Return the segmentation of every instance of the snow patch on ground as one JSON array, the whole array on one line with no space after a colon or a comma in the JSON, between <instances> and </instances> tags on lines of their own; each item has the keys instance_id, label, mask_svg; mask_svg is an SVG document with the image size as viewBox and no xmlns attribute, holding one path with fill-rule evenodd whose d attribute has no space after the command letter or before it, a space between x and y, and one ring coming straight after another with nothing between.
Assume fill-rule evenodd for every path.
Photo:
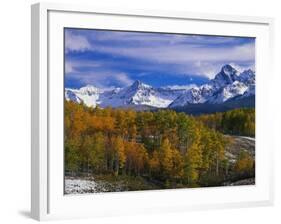
<instances>
[{"instance_id":1,"label":"snow patch on ground","mask_svg":"<svg viewBox=\"0 0 281 224\"><path fill-rule=\"evenodd\" d=\"M239 137L253 141L255 141L255 138L251 137L243 136L239 136Z\"/></svg>"},{"instance_id":2,"label":"snow patch on ground","mask_svg":"<svg viewBox=\"0 0 281 224\"><path fill-rule=\"evenodd\" d=\"M88 179L70 178L66 178L65 181L65 194L74 194L91 193L106 192L107 190L105 186L101 182L97 182L93 179Z\"/></svg>"}]
</instances>

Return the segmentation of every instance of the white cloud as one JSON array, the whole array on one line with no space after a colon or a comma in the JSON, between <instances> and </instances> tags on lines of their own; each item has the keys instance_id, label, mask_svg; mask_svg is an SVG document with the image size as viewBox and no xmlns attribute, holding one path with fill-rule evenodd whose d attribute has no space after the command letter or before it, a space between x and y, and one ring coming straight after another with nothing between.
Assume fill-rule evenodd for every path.
<instances>
[{"instance_id":1,"label":"white cloud","mask_svg":"<svg viewBox=\"0 0 281 224\"><path fill-rule=\"evenodd\" d=\"M102 52L114 54L129 57L138 58L144 60L150 60L161 63L177 63L179 64L188 62L209 61L223 61L227 60L232 61L237 61L254 60L255 56L254 45L252 44L247 44L243 46L226 47L222 48L214 48L202 47L198 48L193 46L185 45L168 46L146 47L96 47L95 50Z\"/></svg>"},{"instance_id":2,"label":"white cloud","mask_svg":"<svg viewBox=\"0 0 281 224\"><path fill-rule=\"evenodd\" d=\"M66 31L66 50L80 51L89 50L135 58L162 63L184 63L192 61L218 61L222 60L235 61L254 60L255 56L255 43L250 43L241 45L233 44L238 38L230 37L214 37L191 35L159 34L135 32L127 32L97 31L93 32L94 35L83 35L80 33L73 33L70 31ZM119 44L107 44L112 41L117 41ZM208 44L224 44L215 47ZM91 38L91 42L87 40ZM96 41L103 41L101 42L95 42Z\"/></svg>"},{"instance_id":3,"label":"white cloud","mask_svg":"<svg viewBox=\"0 0 281 224\"><path fill-rule=\"evenodd\" d=\"M209 62L201 61L197 61L199 62L194 62L194 66L190 65L190 69L191 67L194 71L192 72L196 75L202 75L202 74L211 79L219 72L224 64L225 63L219 63L211 61L212 62L207 61Z\"/></svg>"},{"instance_id":4,"label":"white cloud","mask_svg":"<svg viewBox=\"0 0 281 224\"><path fill-rule=\"evenodd\" d=\"M187 85L170 85L165 87L168 88L175 90L183 89L187 90L192 88L199 87L195 84L191 84Z\"/></svg>"},{"instance_id":5,"label":"white cloud","mask_svg":"<svg viewBox=\"0 0 281 224\"><path fill-rule=\"evenodd\" d=\"M204 75L210 78L216 72L218 72L218 65L221 66L227 61L227 63L236 62L255 61L255 48L254 44L246 44L242 46L235 46L219 48L200 47L196 47L188 45L184 45L166 46L161 45L154 47L128 47L116 46L112 47L106 46L100 47L96 46L94 50L105 53L127 57L141 60L160 65L165 64L177 65L177 69L182 70L186 68L185 74L186 73L198 75Z\"/></svg>"},{"instance_id":6,"label":"white cloud","mask_svg":"<svg viewBox=\"0 0 281 224\"><path fill-rule=\"evenodd\" d=\"M67 54L70 51L84 51L88 49L91 49L91 45L87 39L87 38L81 35L73 34L73 33L69 31L65 31L65 50Z\"/></svg>"},{"instance_id":7,"label":"white cloud","mask_svg":"<svg viewBox=\"0 0 281 224\"><path fill-rule=\"evenodd\" d=\"M248 63L250 67L254 67L255 57L255 42L244 44L240 44L241 39L233 37L212 37L192 35L182 35L160 34L133 32L119 32L103 31L83 32L76 32L66 31L65 36L65 42L66 52L75 51L82 52L86 50L109 54L112 56L120 56L143 61L140 63L136 63L135 67L139 68L143 65L143 72L139 76L149 75L152 71L164 71L168 69L173 71L175 75L180 75L189 74L213 78L220 70L223 65L227 63L231 63L235 64L237 68L242 69L246 68L240 64ZM84 79L105 82L111 79L123 85L129 85L132 81L127 74L120 72L125 64L121 65L111 59L102 62L83 60L66 64L66 73L72 72L79 68L92 68L92 72L76 73Z\"/></svg>"},{"instance_id":8,"label":"white cloud","mask_svg":"<svg viewBox=\"0 0 281 224\"><path fill-rule=\"evenodd\" d=\"M65 75L69 75L71 73L79 73L79 71L81 68L96 69L101 68L105 65L101 62L97 61L81 60L77 60L67 59L65 61Z\"/></svg>"},{"instance_id":9,"label":"white cloud","mask_svg":"<svg viewBox=\"0 0 281 224\"><path fill-rule=\"evenodd\" d=\"M103 70L91 72L87 72L83 71L84 72L79 72L77 71L71 74L72 78L77 80L84 85L93 85L99 88L104 89L110 89L112 85L112 83L116 83L116 87L121 87L128 86L133 83L133 80L129 78L129 76L125 73L120 73L113 70Z\"/></svg>"},{"instance_id":10,"label":"white cloud","mask_svg":"<svg viewBox=\"0 0 281 224\"><path fill-rule=\"evenodd\" d=\"M92 40L105 41L111 41L128 42L136 42L140 45L151 44L163 44L167 45L171 44L172 45L185 43L186 44L201 45L202 43L207 44L224 44L238 42L241 38L233 37L207 36L195 35L171 34L163 33L135 32L130 32L114 31L116 32L108 31L95 31L89 36Z\"/></svg>"},{"instance_id":11,"label":"white cloud","mask_svg":"<svg viewBox=\"0 0 281 224\"><path fill-rule=\"evenodd\" d=\"M119 73L121 74L116 74L115 78L122 84L125 86L127 86L133 83L133 80L129 78L127 74L123 73Z\"/></svg>"},{"instance_id":12,"label":"white cloud","mask_svg":"<svg viewBox=\"0 0 281 224\"><path fill-rule=\"evenodd\" d=\"M239 72L241 73L242 72L245 70L250 69L254 71L255 70L254 65L255 64L250 64L245 66L239 65L235 63L228 63Z\"/></svg>"},{"instance_id":13,"label":"white cloud","mask_svg":"<svg viewBox=\"0 0 281 224\"><path fill-rule=\"evenodd\" d=\"M74 72L73 65L72 66L71 62L67 61L65 63L65 73L66 75L72 72Z\"/></svg>"}]
</instances>

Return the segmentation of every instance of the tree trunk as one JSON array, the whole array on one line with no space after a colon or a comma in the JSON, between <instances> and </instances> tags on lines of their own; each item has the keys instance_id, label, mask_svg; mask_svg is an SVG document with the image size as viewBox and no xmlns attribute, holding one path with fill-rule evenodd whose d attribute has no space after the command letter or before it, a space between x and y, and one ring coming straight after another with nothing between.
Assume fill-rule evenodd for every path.
<instances>
[{"instance_id":1,"label":"tree trunk","mask_svg":"<svg viewBox=\"0 0 281 224\"><path fill-rule=\"evenodd\" d=\"M87 159L87 176L89 176L89 159Z\"/></svg>"},{"instance_id":2,"label":"tree trunk","mask_svg":"<svg viewBox=\"0 0 281 224\"><path fill-rule=\"evenodd\" d=\"M216 164L216 174L218 177L219 173L219 159L217 157Z\"/></svg>"},{"instance_id":3,"label":"tree trunk","mask_svg":"<svg viewBox=\"0 0 281 224\"><path fill-rule=\"evenodd\" d=\"M116 165L115 168L116 166L115 171L115 175L118 176L119 172L119 161L118 157L116 161Z\"/></svg>"}]
</instances>

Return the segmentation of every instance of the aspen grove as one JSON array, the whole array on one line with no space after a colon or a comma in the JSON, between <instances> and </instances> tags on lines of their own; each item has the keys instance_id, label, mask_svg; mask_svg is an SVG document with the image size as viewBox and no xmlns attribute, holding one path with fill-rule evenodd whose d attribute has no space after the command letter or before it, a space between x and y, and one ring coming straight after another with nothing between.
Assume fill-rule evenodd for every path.
<instances>
[{"instance_id":1,"label":"aspen grove","mask_svg":"<svg viewBox=\"0 0 281 224\"><path fill-rule=\"evenodd\" d=\"M106 175L140 177L160 183L165 189L174 186L186 186L190 187L203 186L207 177L223 179L231 172L246 172L253 169L254 163L252 158L243 152L236 163L230 168L228 159L225 155L225 150L231 142L224 134L243 134L254 135L254 111L241 110L213 115L207 115L196 117L170 110L146 111L136 111L132 109L91 108L72 102L65 101L65 142L65 172L73 176L83 173L89 175L102 174Z\"/></svg>"}]
</instances>

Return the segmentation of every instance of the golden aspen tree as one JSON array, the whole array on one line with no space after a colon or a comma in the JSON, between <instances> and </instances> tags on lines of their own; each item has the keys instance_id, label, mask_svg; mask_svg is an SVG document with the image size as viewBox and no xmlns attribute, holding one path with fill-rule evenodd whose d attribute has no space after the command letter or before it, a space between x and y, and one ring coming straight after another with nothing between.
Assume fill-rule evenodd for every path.
<instances>
[{"instance_id":1,"label":"golden aspen tree","mask_svg":"<svg viewBox=\"0 0 281 224\"><path fill-rule=\"evenodd\" d=\"M187 178L189 184L193 184L197 182L199 175L199 170L202 166L202 148L200 144L200 131L197 125L197 127L196 128L194 124L191 126L193 126L191 131L192 135L192 143L188 148L184 159L185 163L184 168L185 175Z\"/></svg>"},{"instance_id":2,"label":"golden aspen tree","mask_svg":"<svg viewBox=\"0 0 281 224\"><path fill-rule=\"evenodd\" d=\"M105 160L105 139L102 133L101 132L97 132L99 133L94 134L92 138L92 142L89 154L90 159L90 163L93 171L97 171L101 172L105 170L106 161Z\"/></svg>"},{"instance_id":3,"label":"golden aspen tree","mask_svg":"<svg viewBox=\"0 0 281 224\"><path fill-rule=\"evenodd\" d=\"M253 171L254 165L254 160L250 154L247 151L243 150L242 149L239 155L238 160L236 161L234 169L238 172L244 173Z\"/></svg>"},{"instance_id":4,"label":"golden aspen tree","mask_svg":"<svg viewBox=\"0 0 281 224\"><path fill-rule=\"evenodd\" d=\"M173 166L173 150L171 149L171 145L168 139L169 138L165 138L162 143L161 147L160 148L160 156L161 168L165 177L169 177L171 172L172 172Z\"/></svg>"},{"instance_id":5,"label":"golden aspen tree","mask_svg":"<svg viewBox=\"0 0 281 224\"><path fill-rule=\"evenodd\" d=\"M116 136L118 137L114 138L113 144L115 157L115 175L117 176L119 173L119 169L123 169L126 160L125 149L123 140L120 136Z\"/></svg>"}]
</instances>

